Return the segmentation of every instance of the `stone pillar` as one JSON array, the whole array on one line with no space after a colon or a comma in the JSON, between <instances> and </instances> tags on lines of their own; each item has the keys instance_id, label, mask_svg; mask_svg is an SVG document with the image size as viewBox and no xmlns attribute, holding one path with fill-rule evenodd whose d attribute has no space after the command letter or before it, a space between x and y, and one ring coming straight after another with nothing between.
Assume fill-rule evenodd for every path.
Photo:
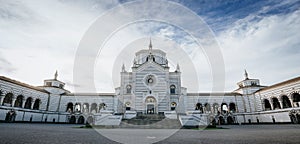
<instances>
[{"instance_id":1,"label":"stone pillar","mask_svg":"<svg viewBox=\"0 0 300 144\"><path fill-rule=\"evenodd\" d=\"M35 99L32 99L31 108L29 109L33 109L34 103L35 103Z\"/></svg>"},{"instance_id":2,"label":"stone pillar","mask_svg":"<svg viewBox=\"0 0 300 144\"><path fill-rule=\"evenodd\" d=\"M25 106L26 100L27 99L23 98L22 103L22 108L26 107Z\"/></svg>"},{"instance_id":3,"label":"stone pillar","mask_svg":"<svg viewBox=\"0 0 300 144\"><path fill-rule=\"evenodd\" d=\"M91 113L91 109L92 105L89 103L88 113Z\"/></svg>"},{"instance_id":4,"label":"stone pillar","mask_svg":"<svg viewBox=\"0 0 300 144\"><path fill-rule=\"evenodd\" d=\"M281 100L278 100L279 102L280 109L283 109L283 104Z\"/></svg>"},{"instance_id":5,"label":"stone pillar","mask_svg":"<svg viewBox=\"0 0 300 144\"><path fill-rule=\"evenodd\" d=\"M288 97L291 105L292 107L293 108L294 108L294 104L292 98Z\"/></svg>"},{"instance_id":6,"label":"stone pillar","mask_svg":"<svg viewBox=\"0 0 300 144\"><path fill-rule=\"evenodd\" d=\"M0 97L0 105L4 104L3 103L4 97L6 96L3 95L1 96Z\"/></svg>"},{"instance_id":7,"label":"stone pillar","mask_svg":"<svg viewBox=\"0 0 300 144\"><path fill-rule=\"evenodd\" d=\"M77 104L73 105L73 106L72 112L76 112L75 111L76 106L75 108L76 105Z\"/></svg>"},{"instance_id":8,"label":"stone pillar","mask_svg":"<svg viewBox=\"0 0 300 144\"><path fill-rule=\"evenodd\" d=\"M12 101L11 107L14 107L15 105L16 98L14 97L13 96Z\"/></svg>"},{"instance_id":9,"label":"stone pillar","mask_svg":"<svg viewBox=\"0 0 300 144\"><path fill-rule=\"evenodd\" d=\"M269 100L269 102L271 106L271 110L274 110L274 108L272 100Z\"/></svg>"}]
</instances>

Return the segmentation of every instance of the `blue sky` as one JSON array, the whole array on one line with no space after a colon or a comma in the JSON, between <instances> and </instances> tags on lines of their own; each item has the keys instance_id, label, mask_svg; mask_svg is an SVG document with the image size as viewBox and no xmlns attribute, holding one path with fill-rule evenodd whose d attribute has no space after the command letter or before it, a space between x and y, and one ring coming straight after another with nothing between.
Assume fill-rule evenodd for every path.
<instances>
[{"instance_id":1,"label":"blue sky","mask_svg":"<svg viewBox=\"0 0 300 144\"><path fill-rule=\"evenodd\" d=\"M300 68L300 47L299 33L300 27L300 0L261 0L257 1L251 0L209 0L205 1L197 0L176 0L175 2L195 12L208 26L213 32L222 52L225 66L225 91L233 91L236 87L236 83L243 79L244 68L248 70L250 78L259 78L262 85L271 85L284 80L299 76ZM73 82L73 73L74 59L78 45L84 34L94 22L113 8L133 1L75 0L47 0L43 1L33 0L24 1L20 0L0 0L0 74L15 79L34 85L42 85L42 80L53 77L55 70L59 70L59 78L67 84L67 88L71 90L80 85ZM189 76L191 70L182 68L183 84L190 91L211 91L211 78L209 62L205 58L205 54L193 54L194 47L197 47L189 35L174 25L152 22L145 22L132 25L112 36L108 42L106 53L107 57L100 57L106 64L99 63L95 71L95 81L98 92L113 92L118 82L118 68L124 62L129 70L134 55L134 51L142 48L130 49L129 41L140 38L154 37L153 46L159 48L164 44L158 38L165 38L175 42L178 47L185 49L189 56L198 57L200 64L196 66L201 70L196 73L199 77L199 88L193 87L194 83L188 83L194 78ZM122 59L110 56L117 50L121 52L127 48L132 50L129 57ZM176 57L170 62L171 68L178 63L184 65L181 61L176 61ZM127 17L112 17L113 20L121 20ZM147 47L148 41L139 45ZM112 63L119 62L117 66L111 67ZM138 14L143 9L135 9ZM157 14L165 12L157 9Z\"/></svg>"}]
</instances>

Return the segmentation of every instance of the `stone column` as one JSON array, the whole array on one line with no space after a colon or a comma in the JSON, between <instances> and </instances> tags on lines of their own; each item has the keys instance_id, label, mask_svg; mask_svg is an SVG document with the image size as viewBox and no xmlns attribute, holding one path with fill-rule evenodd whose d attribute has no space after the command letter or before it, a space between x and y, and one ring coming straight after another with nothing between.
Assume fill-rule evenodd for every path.
<instances>
[{"instance_id":1,"label":"stone column","mask_svg":"<svg viewBox=\"0 0 300 144\"><path fill-rule=\"evenodd\" d=\"M271 110L274 110L274 108L272 100L269 100L269 102L271 106Z\"/></svg>"},{"instance_id":2,"label":"stone column","mask_svg":"<svg viewBox=\"0 0 300 144\"><path fill-rule=\"evenodd\" d=\"M278 99L279 103L280 109L283 109L283 102L282 101Z\"/></svg>"},{"instance_id":3,"label":"stone column","mask_svg":"<svg viewBox=\"0 0 300 144\"><path fill-rule=\"evenodd\" d=\"M22 102L22 108L24 108L25 107L26 99L24 98Z\"/></svg>"},{"instance_id":4,"label":"stone column","mask_svg":"<svg viewBox=\"0 0 300 144\"><path fill-rule=\"evenodd\" d=\"M3 103L4 97L6 96L3 95L1 96L0 97L0 105L4 104Z\"/></svg>"},{"instance_id":5,"label":"stone column","mask_svg":"<svg viewBox=\"0 0 300 144\"><path fill-rule=\"evenodd\" d=\"M92 104L89 103L88 113L91 113L91 110Z\"/></svg>"},{"instance_id":6,"label":"stone column","mask_svg":"<svg viewBox=\"0 0 300 144\"><path fill-rule=\"evenodd\" d=\"M288 97L291 105L292 107L293 108L294 108L294 104L292 98Z\"/></svg>"},{"instance_id":7,"label":"stone column","mask_svg":"<svg viewBox=\"0 0 300 144\"><path fill-rule=\"evenodd\" d=\"M29 109L33 109L34 103L35 103L35 99L32 99L31 108Z\"/></svg>"},{"instance_id":8,"label":"stone column","mask_svg":"<svg viewBox=\"0 0 300 144\"><path fill-rule=\"evenodd\" d=\"M16 98L14 97L13 96L12 101L11 107L14 107L15 105Z\"/></svg>"}]
</instances>

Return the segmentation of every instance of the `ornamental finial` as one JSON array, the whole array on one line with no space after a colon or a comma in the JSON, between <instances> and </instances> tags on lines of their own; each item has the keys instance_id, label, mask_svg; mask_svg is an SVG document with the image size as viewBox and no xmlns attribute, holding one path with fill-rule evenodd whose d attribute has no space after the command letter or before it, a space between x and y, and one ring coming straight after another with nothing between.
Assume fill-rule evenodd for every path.
<instances>
[{"instance_id":1,"label":"ornamental finial","mask_svg":"<svg viewBox=\"0 0 300 144\"><path fill-rule=\"evenodd\" d=\"M150 38L149 51L150 54L152 54L152 45L151 36Z\"/></svg>"},{"instance_id":2,"label":"ornamental finial","mask_svg":"<svg viewBox=\"0 0 300 144\"><path fill-rule=\"evenodd\" d=\"M57 69L54 76L55 81L56 79L57 81L58 74Z\"/></svg>"},{"instance_id":3,"label":"ornamental finial","mask_svg":"<svg viewBox=\"0 0 300 144\"><path fill-rule=\"evenodd\" d=\"M250 79L248 78L248 74L245 68L245 74L244 72L245 79Z\"/></svg>"}]
</instances>

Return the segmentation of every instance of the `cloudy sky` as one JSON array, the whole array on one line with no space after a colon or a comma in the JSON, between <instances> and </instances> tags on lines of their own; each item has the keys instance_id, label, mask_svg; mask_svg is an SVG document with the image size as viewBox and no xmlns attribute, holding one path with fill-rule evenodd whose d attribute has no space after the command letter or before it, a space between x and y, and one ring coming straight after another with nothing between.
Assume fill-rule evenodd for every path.
<instances>
[{"instance_id":1,"label":"cloudy sky","mask_svg":"<svg viewBox=\"0 0 300 144\"><path fill-rule=\"evenodd\" d=\"M225 68L225 91L233 91L236 87L236 83L243 79L243 73L246 68L250 78L259 78L262 85L270 85L299 76L300 72L300 33L300 0L266 0L262 1L238 0L225 1L221 0L200 0L188 1L178 0L170 2L169 8L163 9L154 9L152 15L163 15L171 11L179 23L185 23L189 27L191 17L186 13L171 8L173 3L185 9L189 9L193 14L197 14L200 18L193 21L199 21L206 26L200 25L194 29L200 29L207 26L213 34L222 54ZM66 88L72 91L78 87L82 87L81 91L89 91L88 87L79 82L74 82L74 72L79 70L74 68L78 48L88 30L98 21L107 26L132 18L137 15L124 15L120 16L114 13L119 7L126 9L126 5L135 1L83 0L0 0L0 75L33 85L42 85L44 79L53 78L54 73L58 69L60 80L66 82ZM173 23L167 23L151 21L135 22L117 29L107 37L102 50L98 51L94 68L94 76L86 75L81 75L80 79L92 79L98 92L114 92L114 88L118 86L120 66L124 63L129 72L136 51L147 48L149 36L153 38L153 47L165 50L170 60L171 71L178 62L181 66L183 86L187 87L189 92L202 91L210 91L212 86L211 64L205 52L207 47L202 44L202 53L194 50L200 46L193 40L193 36ZM144 5L130 10L137 13L144 12L148 8L146 0ZM101 21L104 15L112 13L110 21ZM197 82L193 81L195 76L199 77ZM90 52L88 46L84 51ZM100 31L97 36L103 36ZM181 56L177 53L186 53ZM155 1L159 4L163 1Z\"/></svg>"}]
</instances>

